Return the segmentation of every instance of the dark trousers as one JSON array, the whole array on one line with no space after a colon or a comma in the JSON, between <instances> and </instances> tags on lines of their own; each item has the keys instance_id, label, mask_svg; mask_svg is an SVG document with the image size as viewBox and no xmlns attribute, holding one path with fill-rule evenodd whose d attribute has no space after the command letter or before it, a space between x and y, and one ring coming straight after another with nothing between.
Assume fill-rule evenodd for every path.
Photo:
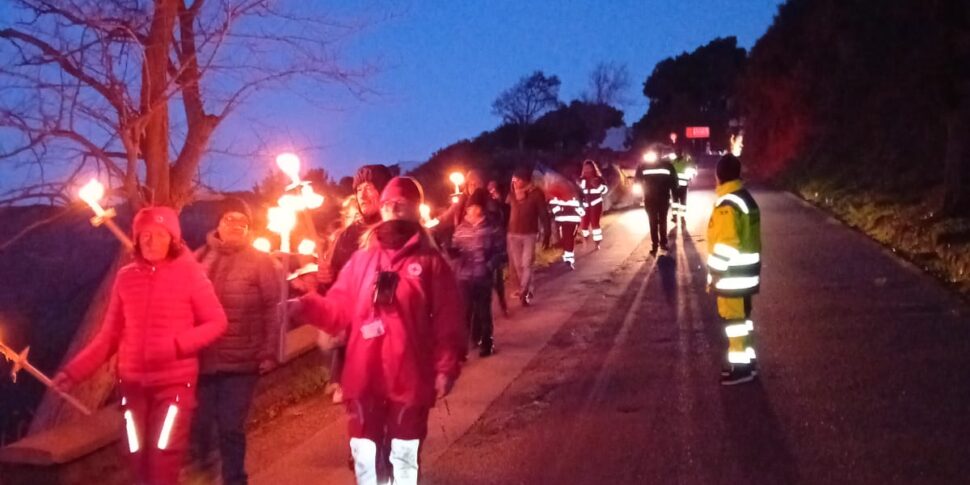
<instances>
[{"instance_id":1,"label":"dark trousers","mask_svg":"<svg viewBox=\"0 0 970 485\"><path fill-rule=\"evenodd\" d=\"M203 459L208 456L213 448L213 441L217 440L221 458L223 483L227 485L246 484L248 479L245 469L246 441L245 426L258 378L258 373L235 373L222 372L201 375L198 384L199 407L197 423L193 428L193 441L196 456Z\"/></svg>"},{"instance_id":2,"label":"dark trousers","mask_svg":"<svg viewBox=\"0 0 970 485\"><path fill-rule=\"evenodd\" d=\"M645 204L645 209L647 214L651 237L652 247L656 248L658 245L667 246L668 240L667 218L669 206L669 202L660 203L647 201Z\"/></svg>"},{"instance_id":3,"label":"dark trousers","mask_svg":"<svg viewBox=\"0 0 970 485\"><path fill-rule=\"evenodd\" d=\"M576 235L579 224L575 222L557 222L559 233L561 246L565 252L574 253Z\"/></svg>"},{"instance_id":4,"label":"dark trousers","mask_svg":"<svg viewBox=\"0 0 970 485\"><path fill-rule=\"evenodd\" d=\"M469 327L469 333L474 343L486 348L493 344L493 321L491 307L492 284L489 279L483 280L464 280L459 282L465 297L466 305L466 322Z\"/></svg>"},{"instance_id":5,"label":"dark trousers","mask_svg":"<svg viewBox=\"0 0 970 485\"><path fill-rule=\"evenodd\" d=\"M499 303L499 305L505 315L508 316L508 307L505 289L505 266L507 265L503 264L494 270L493 275L493 288Z\"/></svg>"},{"instance_id":6,"label":"dark trousers","mask_svg":"<svg viewBox=\"0 0 970 485\"><path fill-rule=\"evenodd\" d=\"M196 404L195 390L189 384L148 387L122 382L120 386L124 420L122 425L125 438L120 445L128 461L134 483L150 485L176 485L184 457L188 447L190 428Z\"/></svg>"}]
</instances>

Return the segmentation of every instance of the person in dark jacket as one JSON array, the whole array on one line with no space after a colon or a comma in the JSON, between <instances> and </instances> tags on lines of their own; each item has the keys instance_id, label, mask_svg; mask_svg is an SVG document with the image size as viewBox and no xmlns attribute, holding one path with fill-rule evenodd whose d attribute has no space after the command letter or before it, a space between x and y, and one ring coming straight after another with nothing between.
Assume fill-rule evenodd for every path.
<instances>
[{"instance_id":1,"label":"person in dark jacket","mask_svg":"<svg viewBox=\"0 0 970 485\"><path fill-rule=\"evenodd\" d=\"M115 354L122 412L124 417L125 452L134 484L176 485L188 445L190 428L196 405L196 386L199 370L198 354L227 330L227 319L211 283L198 263L184 247L177 213L169 207L149 207L139 211L133 219L134 261L120 269L116 277L102 326L94 337L55 377L52 386L67 391L90 377Z\"/></svg>"},{"instance_id":2,"label":"person in dark jacket","mask_svg":"<svg viewBox=\"0 0 970 485\"><path fill-rule=\"evenodd\" d=\"M667 160L660 160L658 154L651 150L644 155L644 163L637 168L636 180L642 185L644 205L647 213L650 230L652 245L651 254L656 255L659 246L664 252L668 250L667 216L671 200L678 185L677 172L673 165Z\"/></svg>"},{"instance_id":3,"label":"person in dark jacket","mask_svg":"<svg viewBox=\"0 0 970 485\"><path fill-rule=\"evenodd\" d=\"M510 217L507 233L507 247L510 263L519 281L519 289L514 295L519 298L524 306L532 305L534 296L532 277L536 246L540 232L544 234L543 247L549 248L551 229L550 219L545 197L541 189L532 183L532 170L526 167L521 167L512 174L512 189L507 199L510 209Z\"/></svg>"},{"instance_id":4,"label":"person in dark jacket","mask_svg":"<svg viewBox=\"0 0 970 485\"><path fill-rule=\"evenodd\" d=\"M507 250L500 255L498 267L495 268L493 280L493 289L503 314L506 318L509 316L508 305L506 297L505 282L505 269L508 267L509 261ZM487 185L487 189L489 196L499 211L499 226L503 235L507 233L509 223L510 211L510 207L506 200L506 196L502 191L498 182L494 180L490 180Z\"/></svg>"},{"instance_id":5,"label":"person in dark jacket","mask_svg":"<svg viewBox=\"0 0 970 485\"><path fill-rule=\"evenodd\" d=\"M338 233L334 240L333 247L326 264L322 265L323 273L319 276L325 286L329 287L338 277L341 270L360 247L365 234L381 221L380 208L380 196L383 190L392 177L390 170L385 165L366 165L359 168L353 179L355 209L357 216L353 222ZM333 403L340 404L343 400L343 392L340 384L340 380L346 355L345 346L339 346L331 352L331 383L327 390L333 394Z\"/></svg>"},{"instance_id":6,"label":"person in dark jacket","mask_svg":"<svg viewBox=\"0 0 970 485\"><path fill-rule=\"evenodd\" d=\"M479 348L480 356L486 357L494 354L492 306L491 299L494 270L500 266L505 244L504 235L497 223L486 216L485 209L488 202L488 196L484 189L478 189L469 197L465 209L465 218L456 228L453 238L453 249L455 253L455 273L466 302L466 320L474 344Z\"/></svg>"},{"instance_id":7,"label":"person in dark jacket","mask_svg":"<svg viewBox=\"0 0 970 485\"><path fill-rule=\"evenodd\" d=\"M245 468L246 439L245 424L259 374L270 370L275 364L280 334L281 268L273 257L252 247L250 239L251 210L241 199L229 197L222 201L217 229L208 234L207 243L196 251L196 257L205 269L228 318L228 330L221 338L200 354L199 405L193 437L195 459L204 465L213 449L213 435L217 438L223 484L231 485L248 483Z\"/></svg>"}]
</instances>

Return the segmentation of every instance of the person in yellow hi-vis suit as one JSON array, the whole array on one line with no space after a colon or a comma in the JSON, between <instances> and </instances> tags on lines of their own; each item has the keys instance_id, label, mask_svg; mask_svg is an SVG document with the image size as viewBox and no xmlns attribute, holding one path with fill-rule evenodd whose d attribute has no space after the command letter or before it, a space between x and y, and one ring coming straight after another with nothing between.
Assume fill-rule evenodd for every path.
<instances>
[{"instance_id":1,"label":"person in yellow hi-vis suit","mask_svg":"<svg viewBox=\"0 0 970 485\"><path fill-rule=\"evenodd\" d=\"M736 157L729 154L720 159L716 166L717 185L715 206L709 222L707 236L709 288L717 296L717 311L723 322L728 342L727 365L722 372L721 385L733 385L751 381L757 376L757 358L754 348L753 336L754 326L751 318L752 298L759 291L761 259L760 210L752 195L744 188L741 178L741 161Z\"/></svg>"}]
</instances>

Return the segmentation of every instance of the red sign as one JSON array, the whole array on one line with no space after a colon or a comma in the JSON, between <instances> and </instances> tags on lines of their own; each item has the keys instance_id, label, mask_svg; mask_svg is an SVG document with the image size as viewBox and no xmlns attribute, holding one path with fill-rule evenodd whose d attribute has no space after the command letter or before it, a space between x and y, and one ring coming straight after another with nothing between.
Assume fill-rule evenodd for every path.
<instances>
[{"instance_id":1,"label":"red sign","mask_svg":"<svg viewBox=\"0 0 970 485\"><path fill-rule=\"evenodd\" d=\"M709 138L710 136L710 132L709 127L705 126L698 127L686 127L686 136L688 139Z\"/></svg>"}]
</instances>

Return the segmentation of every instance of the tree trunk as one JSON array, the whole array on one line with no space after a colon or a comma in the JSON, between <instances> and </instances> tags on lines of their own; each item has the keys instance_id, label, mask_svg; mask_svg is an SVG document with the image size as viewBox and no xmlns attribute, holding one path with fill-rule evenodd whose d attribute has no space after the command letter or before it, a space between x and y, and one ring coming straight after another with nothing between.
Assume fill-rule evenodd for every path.
<instances>
[{"instance_id":1,"label":"tree trunk","mask_svg":"<svg viewBox=\"0 0 970 485\"><path fill-rule=\"evenodd\" d=\"M146 121L141 147L146 165L146 184L150 191L150 205L171 205L170 184L168 105L169 78L168 73L169 54L179 3L175 0L156 0L154 13L145 49L145 59L142 71L141 107Z\"/></svg>"}]
</instances>

